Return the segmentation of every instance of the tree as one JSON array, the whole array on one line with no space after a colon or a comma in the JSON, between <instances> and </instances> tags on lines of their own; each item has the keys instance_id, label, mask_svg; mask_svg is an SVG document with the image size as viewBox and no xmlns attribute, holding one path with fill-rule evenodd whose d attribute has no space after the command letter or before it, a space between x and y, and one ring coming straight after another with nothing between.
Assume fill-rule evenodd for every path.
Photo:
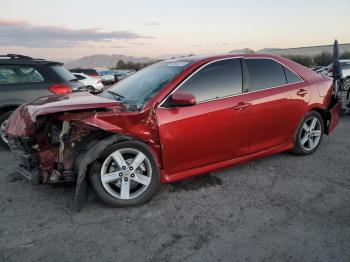
<instances>
[{"instance_id":1,"label":"tree","mask_svg":"<svg viewBox=\"0 0 350 262\"><path fill-rule=\"evenodd\" d=\"M158 62L160 61L154 61L142 63L140 62L136 62L128 61L126 62L122 60L119 60L116 65L116 69L133 69L137 71L141 69L154 63Z\"/></svg>"},{"instance_id":2,"label":"tree","mask_svg":"<svg viewBox=\"0 0 350 262\"><path fill-rule=\"evenodd\" d=\"M126 69L127 64L121 59L117 62L116 67L118 69Z\"/></svg>"},{"instance_id":3,"label":"tree","mask_svg":"<svg viewBox=\"0 0 350 262\"><path fill-rule=\"evenodd\" d=\"M321 66L326 66L332 63L332 54L329 52L323 51L322 53L313 57L313 61L316 65Z\"/></svg>"}]
</instances>

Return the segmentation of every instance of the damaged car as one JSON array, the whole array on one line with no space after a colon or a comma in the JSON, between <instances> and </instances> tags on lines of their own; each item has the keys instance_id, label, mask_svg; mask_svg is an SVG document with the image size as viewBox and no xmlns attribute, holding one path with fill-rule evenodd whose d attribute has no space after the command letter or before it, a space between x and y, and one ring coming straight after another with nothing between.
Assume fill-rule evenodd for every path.
<instances>
[{"instance_id":1,"label":"damaged car","mask_svg":"<svg viewBox=\"0 0 350 262\"><path fill-rule=\"evenodd\" d=\"M10 147L18 160L18 172L36 184L76 183L75 203L78 211L84 202L89 185L93 188L99 198L106 204L119 207L140 205L153 197L162 183L172 182L269 155L284 151L291 151L300 155L309 155L316 151L321 143L324 134L329 135L338 124L339 103L333 91L333 81L285 58L270 55L252 54L191 57L163 61L141 70L97 95L86 93L72 93L42 97L21 106L11 115L6 127Z\"/></svg>"}]
</instances>

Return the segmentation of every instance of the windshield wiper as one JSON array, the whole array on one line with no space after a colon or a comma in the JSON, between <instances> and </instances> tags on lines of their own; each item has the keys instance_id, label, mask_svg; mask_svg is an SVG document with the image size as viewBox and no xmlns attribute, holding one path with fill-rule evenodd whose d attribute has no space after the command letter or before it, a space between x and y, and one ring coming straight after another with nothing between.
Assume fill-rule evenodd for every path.
<instances>
[{"instance_id":1,"label":"windshield wiper","mask_svg":"<svg viewBox=\"0 0 350 262\"><path fill-rule=\"evenodd\" d=\"M109 90L107 90L107 92L113 95L116 99L117 100L118 100L121 101L119 100L126 98L124 96L116 92Z\"/></svg>"}]
</instances>

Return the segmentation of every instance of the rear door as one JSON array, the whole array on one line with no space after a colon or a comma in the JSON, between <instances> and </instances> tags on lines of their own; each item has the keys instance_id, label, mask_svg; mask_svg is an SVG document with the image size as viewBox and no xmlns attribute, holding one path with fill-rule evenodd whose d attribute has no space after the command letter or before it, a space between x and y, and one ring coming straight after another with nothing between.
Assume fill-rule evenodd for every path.
<instances>
[{"instance_id":1,"label":"rear door","mask_svg":"<svg viewBox=\"0 0 350 262\"><path fill-rule=\"evenodd\" d=\"M309 91L305 88L303 79L287 68L283 66L275 60L262 58L245 58L245 67L248 79L245 91L249 94L251 106L252 118L252 126L251 149L252 153L260 151L283 144L292 136L298 123L305 113L310 97Z\"/></svg>"},{"instance_id":2,"label":"rear door","mask_svg":"<svg viewBox=\"0 0 350 262\"><path fill-rule=\"evenodd\" d=\"M39 71L37 67L28 65L29 66L11 65L0 65L0 106L11 105L19 105L27 101L32 100L40 96L51 94L48 90L49 85L46 81L43 74Z\"/></svg>"},{"instance_id":3,"label":"rear door","mask_svg":"<svg viewBox=\"0 0 350 262\"><path fill-rule=\"evenodd\" d=\"M207 65L202 68L180 85L177 90L191 93L196 97L197 105L186 107L172 107L167 105L167 99L157 110L157 116L158 120L161 144L162 144L164 166L167 173L171 174L223 161L247 154L249 153L249 134L250 130L249 111L249 107L244 106L245 96L242 96L242 84L241 63L240 59L227 59L214 62Z\"/></svg>"}]
</instances>

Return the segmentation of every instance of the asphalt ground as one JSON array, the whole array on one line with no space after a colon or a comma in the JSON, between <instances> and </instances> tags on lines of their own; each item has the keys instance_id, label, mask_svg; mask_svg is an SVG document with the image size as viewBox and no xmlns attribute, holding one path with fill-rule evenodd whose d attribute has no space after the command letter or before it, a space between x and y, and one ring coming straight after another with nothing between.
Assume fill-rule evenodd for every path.
<instances>
[{"instance_id":1,"label":"asphalt ground","mask_svg":"<svg viewBox=\"0 0 350 262\"><path fill-rule=\"evenodd\" d=\"M258 261L350 261L350 117L342 117L340 124L330 137L325 137L320 148L312 156L302 157L287 153L282 153L209 174L175 183L162 185L161 190L151 201L139 207L127 208L111 208L104 205L92 194L80 213L73 211L74 187L34 186L13 173L17 162L12 154L4 149L0 149L0 261L61 261Z\"/></svg>"}]
</instances>

